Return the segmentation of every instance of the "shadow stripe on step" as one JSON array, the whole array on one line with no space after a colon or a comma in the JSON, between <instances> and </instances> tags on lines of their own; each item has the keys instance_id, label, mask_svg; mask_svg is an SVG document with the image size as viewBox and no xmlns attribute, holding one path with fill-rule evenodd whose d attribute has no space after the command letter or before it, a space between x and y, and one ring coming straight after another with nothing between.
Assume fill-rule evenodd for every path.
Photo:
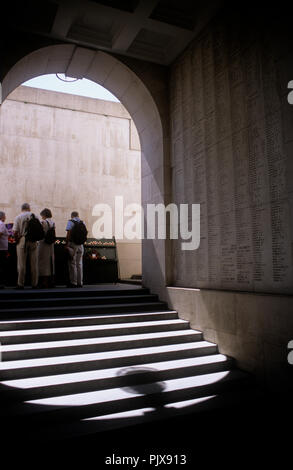
<instances>
[{"instance_id":1,"label":"shadow stripe on step","mask_svg":"<svg viewBox=\"0 0 293 470\"><path fill-rule=\"evenodd\" d=\"M159 320L164 319L168 320L173 319L178 319L178 313L174 310L165 310L167 311L152 312L126 313L123 314L119 313L114 313L103 315L104 314L94 315L96 314L88 315L79 315L64 317L57 316L55 317L36 319L32 318L28 318L16 320L10 320L0 321L0 331L9 331L14 329L21 330L40 328L75 326L92 325L103 325L111 323L117 323L137 321L151 321L157 319Z\"/></svg>"},{"instance_id":2,"label":"shadow stripe on step","mask_svg":"<svg viewBox=\"0 0 293 470\"><path fill-rule=\"evenodd\" d=\"M139 333L171 331L172 330L181 330L189 328L189 322L184 320L176 319L174 320L160 320L144 322L135 322L118 324L95 325L62 327L56 328L46 328L30 330L17 330L5 332L0 332L0 342L2 345L21 344L33 342L51 341L55 341L71 339L75 339L90 338Z\"/></svg>"},{"instance_id":3,"label":"shadow stripe on step","mask_svg":"<svg viewBox=\"0 0 293 470\"><path fill-rule=\"evenodd\" d=\"M70 298L55 298L47 297L23 299L8 299L2 300L0 297L0 309L20 308L24 303L28 309L29 307L36 308L42 308L42 306L58 307L74 305L97 305L126 303L151 302L158 301L158 296L155 294L142 294L140 295L124 295L122 296L118 295L104 296L92 297L94 296L86 297L87 296Z\"/></svg>"},{"instance_id":4,"label":"shadow stripe on step","mask_svg":"<svg viewBox=\"0 0 293 470\"><path fill-rule=\"evenodd\" d=\"M133 385L184 377L221 371L226 370L230 370L234 364L233 360L224 355L217 354L207 356L187 358L153 363L146 362L145 364L122 367L80 372L13 380L4 381L0 383L0 400L28 400L53 396L64 395L125 386L127 380L127 385ZM126 380L124 373L128 373Z\"/></svg>"},{"instance_id":5,"label":"shadow stripe on step","mask_svg":"<svg viewBox=\"0 0 293 470\"><path fill-rule=\"evenodd\" d=\"M70 316L75 312L80 312L85 314L90 313L99 313L116 312L121 313L125 312L154 311L159 310L159 311L168 309L167 303L158 301L149 303L147 302L126 304L115 304L93 305L68 306L62 307L50 307L34 308L4 309L0 311L0 318L3 320L9 320L24 317L34 314L41 315L46 315L51 314L56 315L60 314L65 315L67 311Z\"/></svg>"},{"instance_id":6,"label":"shadow stripe on step","mask_svg":"<svg viewBox=\"0 0 293 470\"><path fill-rule=\"evenodd\" d=\"M137 334L85 339L57 341L34 343L30 343L1 346L2 357L2 361L6 361L18 359L45 357L60 355L95 352L122 349L128 349L136 347L163 345L164 344L174 344L182 342L198 341L202 339L202 333L191 329L177 331Z\"/></svg>"},{"instance_id":7,"label":"shadow stripe on step","mask_svg":"<svg viewBox=\"0 0 293 470\"><path fill-rule=\"evenodd\" d=\"M98 369L136 365L148 362L155 362L214 354L218 352L217 345L213 343L205 341L196 341L189 343L185 343L128 349L76 355L58 356L47 358L21 360L9 361L0 363L0 372L1 380L5 380L32 377L37 377L45 375L51 375L74 372L79 372Z\"/></svg>"},{"instance_id":8,"label":"shadow stripe on step","mask_svg":"<svg viewBox=\"0 0 293 470\"><path fill-rule=\"evenodd\" d=\"M164 381L164 388L159 389L155 382L144 388L144 392L140 393L129 393L129 387L122 387L78 394L61 396L28 401L22 404L7 409L7 413L12 421L14 413L17 419L23 416L43 423L62 420L70 420L86 418L94 415L102 415L115 412L119 412L143 406L150 406L158 409L168 402L178 400L184 400L217 393L228 390L232 388L241 389L250 383L250 376L242 371L235 370L231 371L227 371L169 380Z\"/></svg>"}]
</instances>

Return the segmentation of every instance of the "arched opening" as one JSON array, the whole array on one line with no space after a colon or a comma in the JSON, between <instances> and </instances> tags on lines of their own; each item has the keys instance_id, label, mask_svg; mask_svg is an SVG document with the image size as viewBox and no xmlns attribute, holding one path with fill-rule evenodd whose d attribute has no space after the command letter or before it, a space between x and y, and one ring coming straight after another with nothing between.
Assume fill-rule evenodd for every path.
<instances>
[{"instance_id":1,"label":"arched opening","mask_svg":"<svg viewBox=\"0 0 293 470\"><path fill-rule=\"evenodd\" d=\"M116 96L130 113L138 132L141 146L142 186L141 198L143 209L148 202L157 203L164 203L164 169L163 146L163 132L161 120L157 107L150 93L137 75L117 59L106 53L94 51L72 45L55 45L36 50L20 60L13 66L4 78L2 85L2 101L14 90L24 82L32 78L50 73L61 73L78 78L86 78L103 86ZM166 284L165 247L165 240L152 240L142 239L142 268L143 282L155 292L162 293Z\"/></svg>"}]
</instances>

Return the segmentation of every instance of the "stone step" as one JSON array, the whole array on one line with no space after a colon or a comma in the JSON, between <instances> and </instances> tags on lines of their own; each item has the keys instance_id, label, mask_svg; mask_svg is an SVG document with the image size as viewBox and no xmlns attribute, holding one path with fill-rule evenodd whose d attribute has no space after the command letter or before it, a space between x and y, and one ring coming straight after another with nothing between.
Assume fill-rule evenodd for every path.
<instances>
[{"instance_id":1,"label":"stone step","mask_svg":"<svg viewBox=\"0 0 293 470\"><path fill-rule=\"evenodd\" d=\"M153 294L127 295L115 295L99 296L76 296L72 298L64 297L53 297L31 298L27 299L19 298L8 299L2 300L0 297L0 309L6 310L9 309L16 309L23 306L25 300L25 309L34 308L52 307L54 308L83 305L96 305L119 304L125 303L154 302L158 301L158 296Z\"/></svg>"},{"instance_id":2,"label":"stone step","mask_svg":"<svg viewBox=\"0 0 293 470\"><path fill-rule=\"evenodd\" d=\"M126 313L122 314L116 313L104 315L103 314L86 316L86 315L79 316L57 317L53 317L37 319L25 319L9 321L10 320L0 321L0 331L21 330L40 328L59 328L71 326L102 325L129 322L133 322L159 320L165 320L178 319L178 313L174 310L166 310L168 311L133 313Z\"/></svg>"},{"instance_id":3,"label":"stone step","mask_svg":"<svg viewBox=\"0 0 293 470\"><path fill-rule=\"evenodd\" d=\"M156 362L211 355L218 353L217 345L207 341L193 341L191 342L153 346L142 346L137 348L133 348L111 351L106 351L93 353L46 357L30 359L4 361L0 362L0 372L1 380L17 379L78 372L97 370L116 367L124 367L145 364L151 362Z\"/></svg>"},{"instance_id":4,"label":"stone step","mask_svg":"<svg viewBox=\"0 0 293 470\"><path fill-rule=\"evenodd\" d=\"M140 385L135 388L127 387L114 388L90 392L72 394L27 401L21 404L6 407L2 416L8 416L11 422L15 416L16 422L22 417L26 420L29 416L30 422L34 421L43 425L52 422L69 422L79 419L83 419L131 410L143 407L149 407L161 410L167 404L171 402L198 398L234 390L240 390L250 383L250 375L238 370L231 370L167 380L163 382L154 382Z\"/></svg>"},{"instance_id":5,"label":"stone step","mask_svg":"<svg viewBox=\"0 0 293 470\"><path fill-rule=\"evenodd\" d=\"M195 357L152 363L147 363L143 365L136 365L124 367L112 368L39 377L4 381L0 382L2 390L0 388L0 400L9 399L29 400L33 399L87 392L91 391L117 387L141 385L147 383L215 372L229 370L233 367L234 361L226 356L220 354L208 355L210 356Z\"/></svg>"},{"instance_id":6,"label":"stone step","mask_svg":"<svg viewBox=\"0 0 293 470\"><path fill-rule=\"evenodd\" d=\"M96 338L90 338L74 340L55 341L34 343L30 343L11 345L7 345L1 346L2 361L8 361L18 359L25 359L65 355L70 354L83 354L93 352L97 352L148 346L155 346L167 344L174 344L183 342L198 341L202 340L202 333L195 330L187 329L185 330L125 335Z\"/></svg>"},{"instance_id":7,"label":"stone step","mask_svg":"<svg viewBox=\"0 0 293 470\"><path fill-rule=\"evenodd\" d=\"M167 303L158 301L156 302L150 302L113 304L93 305L66 306L60 307L25 308L11 309L2 309L0 312L0 317L2 320L6 319L8 320L21 318L31 316L67 315L71 316L74 314L92 314L103 313L101 314L112 313L137 312L160 311L168 309Z\"/></svg>"},{"instance_id":8,"label":"stone step","mask_svg":"<svg viewBox=\"0 0 293 470\"><path fill-rule=\"evenodd\" d=\"M217 395L207 395L202 397L177 401L170 401L159 408L153 407L143 407L120 412L86 418L68 423L58 423L58 427L50 424L43 428L36 426L36 431L34 435L34 439L54 439L79 437L106 431L116 430L148 423L154 423L159 422L165 419L169 420L184 415L189 416L193 415L196 424L196 414L218 409L223 408L230 412L235 409L237 414L237 407L250 404L255 405L258 396L254 388L246 386L243 390L237 390L237 393L230 391L223 392Z\"/></svg>"},{"instance_id":9,"label":"stone step","mask_svg":"<svg viewBox=\"0 0 293 470\"><path fill-rule=\"evenodd\" d=\"M181 319L175 319L173 320L164 320L146 321L122 323L97 325L75 326L65 327L17 330L8 331L4 332L0 332L0 344L5 345L45 342L87 338L94 338L110 336L115 336L154 332L189 329L189 322Z\"/></svg>"},{"instance_id":10,"label":"stone step","mask_svg":"<svg viewBox=\"0 0 293 470\"><path fill-rule=\"evenodd\" d=\"M133 279L129 278L131 279L121 279L120 278L119 283L126 284L138 285L142 285L142 280L140 279Z\"/></svg>"},{"instance_id":11,"label":"stone step","mask_svg":"<svg viewBox=\"0 0 293 470\"><path fill-rule=\"evenodd\" d=\"M106 287L104 286L95 287L87 286L82 287L84 288L69 289L65 287L59 287L52 289L34 289L26 288L22 290L9 289L1 290L0 295L0 300L11 300L12 296L14 300L21 299L26 300L30 299L57 298L66 298L71 299L77 297L99 297L103 296L143 295L150 294L149 289L144 287L135 287L121 286L118 289L111 286Z\"/></svg>"},{"instance_id":12,"label":"stone step","mask_svg":"<svg viewBox=\"0 0 293 470\"><path fill-rule=\"evenodd\" d=\"M164 418L180 410L197 407L212 400L216 404L223 395L234 397L251 385L251 376L236 369L233 359L218 353L217 345L204 340L200 331L190 329L189 322L178 318L178 314L146 289L134 286L115 289L67 289L13 291L13 298L0 293L0 353L0 402L5 404L0 422L4 428L18 429L27 434L32 424L34 439L41 435L51 437L96 432L111 427L120 426Z\"/></svg>"}]
</instances>

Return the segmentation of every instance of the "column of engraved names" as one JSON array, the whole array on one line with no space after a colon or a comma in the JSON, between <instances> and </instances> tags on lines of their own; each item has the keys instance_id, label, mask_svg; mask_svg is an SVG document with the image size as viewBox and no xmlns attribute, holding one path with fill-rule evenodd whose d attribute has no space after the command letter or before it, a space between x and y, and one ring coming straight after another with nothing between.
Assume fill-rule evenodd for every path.
<instances>
[{"instance_id":1,"label":"column of engraved names","mask_svg":"<svg viewBox=\"0 0 293 470\"><path fill-rule=\"evenodd\" d=\"M217 169L218 167L216 146L217 138L215 104L215 81L214 58L213 40L211 32L203 38L201 43L202 59L203 95L204 115L204 126L205 148L206 170L207 206L207 226L208 242L207 246L208 254L208 281L210 287L219 287L219 277L220 255L219 245L220 233L220 228L218 208L218 178Z\"/></svg>"},{"instance_id":2,"label":"column of engraved names","mask_svg":"<svg viewBox=\"0 0 293 470\"><path fill-rule=\"evenodd\" d=\"M234 173L233 156L231 137L224 140L218 143L219 179L219 197L220 213L221 235L221 283L223 287L231 288L235 288L237 275L236 270L236 238L235 215Z\"/></svg>"},{"instance_id":3,"label":"column of engraved names","mask_svg":"<svg viewBox=\"0 0 293 470\"><path fill-rule=\"evenodd\" d=\"M278 109L275 113L266 115L266 136L270 191L271 207L272 247L272 267L273 271L272 280L277 287L289 288L292 281L292 275L290 262L291 258L290 233L289 229L290 225L290 219L288 199L286 179L286 157L284 153L282 137L281 117L281 113Z\"/></svg>"},{"instance_id":4,"label":"column of engraved names","mask_svg":"<svg viewBox=\"0 0 293 470\"><path fill-rule=\"evenodd\" d=\"M171 121L172 125L171 129L172 135L172 153L171 157L172 171L172 184L173 202L178 205L183 201L183 197L182 193L183 189L183 162L184 158L183 139L182 101L181 63L177 63L172 69L171 82ZM184 264L181 255L180 240L172 240L172 250L174 262L173 265L173 276L177 285L183 285Z\"/></svg>"},{"instance_id":5,"label":"column of engraved names","mask_svg":"<svg viewBox=\"0 0 293 470\"><path fill-rule=\"evenodd\" d=\"M269 192L268 169L266 154L266 148L263 93L261 82L261 65L259 44L255 43L246 50L244 55L242 64L245 76L246 102L249 125L249 178L251 207L254 263L254 288L258 291L264 291L269 290L271 283L271 230Z\"/></svg>"},{"instance_id":6,"label":"column of engraved names","mask_svg":"<svg viewBox=\"0 0 293 470\"><path fill-rule=\"evenodd\" d=\"M254 263L254 283L255 289L260 291L268 289L271 284L271 225L270 214L269 191L267 162L265 157L266 145L264 131L264 121L251 123L249 130L249 172L252 225Z\"/></svg>"},{"instance_id":7,"label":"column of engraved names","mask_svg":"<svg viewBox=\"0 0 293 470\"><path fill-rule=\"evenodd\" d=\"M209 286L216 288L220 287L220 238L219 234L220 230L220 209L219 204L218 181L218 164L217 147L214 145L206 149L206 166L207 188L207 209L208 231L208 274Z\"/></svg>"},{"instance_id":8,"label":"column of engraved names","mask_svg":"<svg viewBox=\"0 0 293 470\"><path fill-rule=\"evenodd\" d=\"M240 289L253 289L253 245L251 223L252 217L251 213L250 198L249 173L249 164L248 153L249 155L248 129L244 128L233 135L234 172L235 192L235 214L236 232L237 254L236 263L237 261L237 281Z\"/></svg>"},{"instance_id":9,"label":"column of engraved names","mask_svg":"<svg viewBox=\"0 0 293 470\"><path fill-rule=\"evenodd\" d=\"M235 214L236 237L237 251L236 259L237 273L237 283L239 289L253 289L253 247L251 221L250 193L249 180L249 149L248 128L246 98L243 67L241 65L241 55L239 49L235 49L231 58L229 66L229 76L231 103L231 116L233 159L234 168Z\"/></svg>"},{"instance_id":10,"label":"column of engraved names","mask_svg":"<svg viewBox=\"0 0 293 470\"><path fill-rule=\"evenodd\" d=\"M231 137L230 95L228 70L225 69L216 75L217 90L216 97L216 111L217 123L219 171L219 190L221 234L221 282L225 288L234 288L236 284L236 240L234 188L234 167Z\"/></svg>"},{"instance_id":11,"label":"column of engraved names","mask_svg":"<svg viewBox=\"0 0 293 470\"><path fill-rule=\"evenodd\" d=\"M192 258L193 262L192 270L196 273L197 287L205 286L208 279L208 247L207 204L207 183L205 153L205 132L204 109L204 91L203 82L202 59L202 52L201 45L197 44L192 51L192 66L193 104L192 149L193 177L193 202L200 205L200 246L195 252Z\"/></svg>"},{"instance_id":12,"label":"column of engraved names","mask_svg":"<svg viewBox=\"0 0 293 470\"><path fill-rule=\"evenodd\" d=\"M183 165L184 185L182 189L184 196L184 203L188 205L189 209L188 216L188 225L191 229L191 205L193 202L193 177L192 132L191 126L192 120L192 107L193 91L191 71L192 67L192 56L191 51L189 48L185 53L182 59L181 71L182 89L182 109L183 131L183 144L184 154ZM190 287L194 285L196 281L196 274L194 271L194 259L195 255L193 251L185 250L180 252L185 266L184 275L184 285Z\"/></svg>"}]
</instances>

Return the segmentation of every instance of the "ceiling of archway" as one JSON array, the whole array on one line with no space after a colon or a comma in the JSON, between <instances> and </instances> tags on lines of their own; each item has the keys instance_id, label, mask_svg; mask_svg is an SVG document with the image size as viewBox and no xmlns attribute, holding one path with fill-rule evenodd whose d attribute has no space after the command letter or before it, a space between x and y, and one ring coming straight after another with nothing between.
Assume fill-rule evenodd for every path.
<instances>
[{"instance_id":1,"label":"ceiling of archway","mask_svg":"<svg viewBox=\"0 0 293 470\"><path fill-rule=\"evenodd\" d=\"M211 18L219 7L221 1L203 0L41 0L9 0L5 21L6 25L11 28L57 39L87 47L103 50L165 65L169 65L180 54Z\"/></svg>"}]
</instances>

